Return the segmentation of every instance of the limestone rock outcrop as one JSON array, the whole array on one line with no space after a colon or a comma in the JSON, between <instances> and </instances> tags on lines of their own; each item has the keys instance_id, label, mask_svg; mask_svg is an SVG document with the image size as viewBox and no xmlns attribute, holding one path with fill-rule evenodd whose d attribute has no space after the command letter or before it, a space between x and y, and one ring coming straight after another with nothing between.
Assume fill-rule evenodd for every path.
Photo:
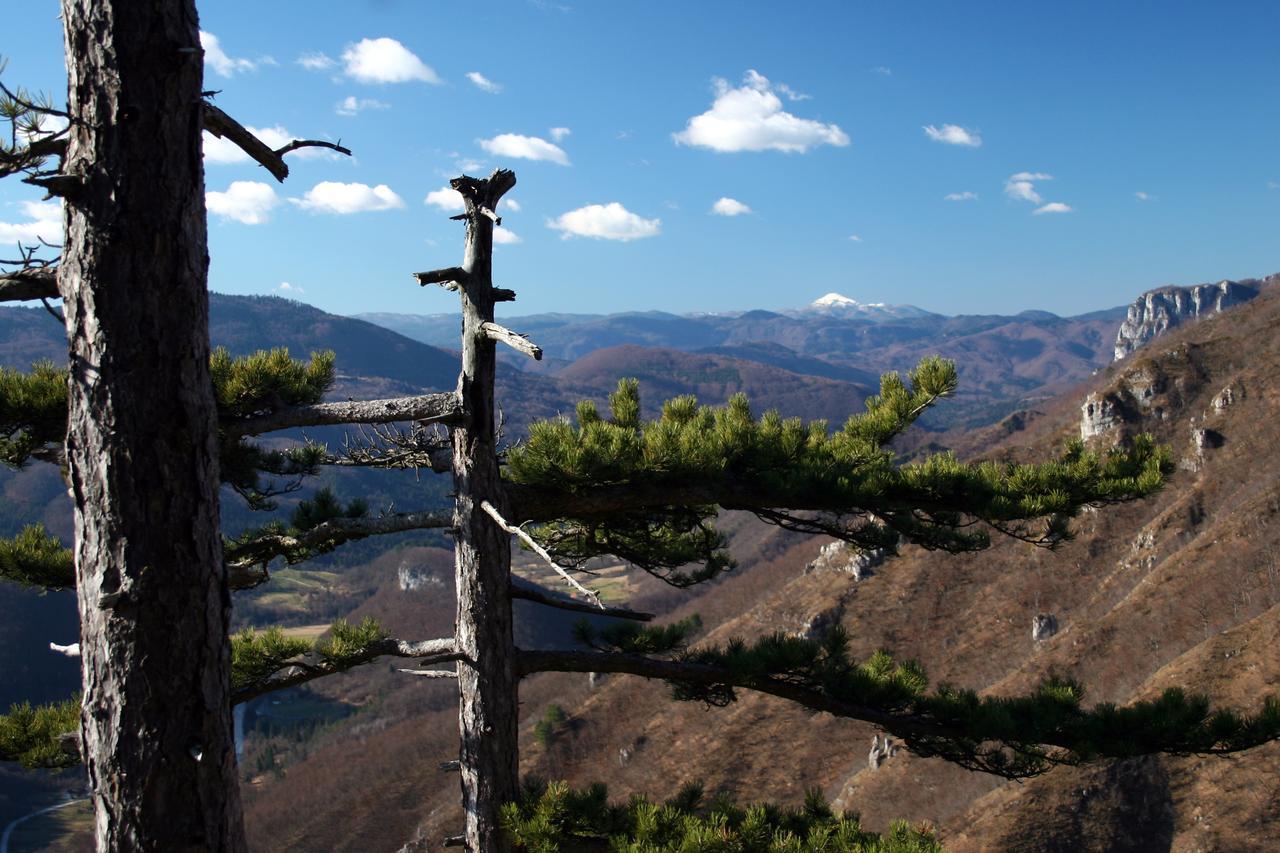
<instances>
[{"instance_id":1,"label":"limestone rock outcrop","mask_svg":"<svg viewBox=\"0 0 1280 853\"><path fill-rule=\"evenodd\" d=\"M1250 279L1239 281L1223 280L1219 282L1182 287L1176 286L1161 287L1144 293L1129 306L1126 318L1118 331L1114 351L1114 359L1119 360L1149 341L1186 322L1197 320L1254 299L1263 287L1280 280L1280 273L1263 279Z\"/></svg>"}]
</instances>

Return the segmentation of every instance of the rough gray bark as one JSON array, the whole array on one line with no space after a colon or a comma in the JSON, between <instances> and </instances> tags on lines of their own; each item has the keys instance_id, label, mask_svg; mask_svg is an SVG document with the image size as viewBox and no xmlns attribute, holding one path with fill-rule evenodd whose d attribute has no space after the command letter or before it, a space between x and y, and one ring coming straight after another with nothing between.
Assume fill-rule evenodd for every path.
<instances>
[{"instance_id":1,"label":"rough gray bark","mask_svg":"<svg viewBox=\"0 0 1280 853\"><path fill-rule=\"evenodd\" d=\"M216 416L209 372L206 224L201 150L203 61L193 0L62 0L71 123L64 182L66 238L59 275L70 348L70 406L67 454L75 503L75 551L83 665L82 749L92 787L98 850L245 850L233 748L229 672L229 597L218 531Z\"/></svg>"},{"instance_id":2,"label":"rough gray bark","mask_svg":"<svg viewBox=\"0 0 1280 853\"><path fill-rule=\"evenodd\" d=\"M510 545L508 535L480 508L484 501L503 507L503 490L495 444L494 378L496 357L494 341L484 333L484 324L493 322L492 253L493 222L482 211L495 209L501 196L516 184L513 172L498 169L487 181L463 177L451 183L465 198L466 243L460 288L463 318L462 363L458 391L465 415L453 428L455 503L456 644L461 659L458 665L461 785L466 818L465 841L472 852L508 850L499 822L501 804L515 800L518 786L518 705L509 575Z\"/></svg>"}]
</instances>

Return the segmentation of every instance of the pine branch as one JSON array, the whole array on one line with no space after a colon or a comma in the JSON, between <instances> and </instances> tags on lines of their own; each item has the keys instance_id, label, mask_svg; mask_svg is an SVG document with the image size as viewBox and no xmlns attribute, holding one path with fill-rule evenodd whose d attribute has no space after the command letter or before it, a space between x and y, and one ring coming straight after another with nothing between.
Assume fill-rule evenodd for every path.
<instances>
[{"instance_id":1,"label":"pine branch","mask_svg":"<svg viewBox=\"0 0 1280 853\"><path fill-rule=\"evenodd\" d=\"M609 606L599 607L593 604L588 604L562 597L518 576L511 575L511 598L521 599L564 610L645 622L649 622L655 618L654 614Z\"/></svg>"},{"instance_id":2,"label":"pine branch","mask_svg":"<svg viewBox=\"0 0 1280 853\"><path fill-rule=\"evenodd\" d=\"M238 704L268 693L345 671L383 656L419 659L420 665L443 663L460 659L453 638L419 641L407 641L385 636L376 620L368 617L361 625L353 627L342 621L332 624L329 636L313 643L286 637L278 627L260 632L247 630L233 637L232 704Z\"/></svg>"},{"instance_id":3,"label":"pine branch","mask_svg":"<svg viewBox=\"0 0 1280 853\"><path fill-rule=\"evenodd\" d=\"M671 682L677 698L724 706L736 698L734 688L749 689L785 698L810 709L869 722L900 737L909 749L922 756L937 756L969 768L1015 779L1038 775L1054 765L1149 754L1229 754L1280 739L1280 702L1269 697L1258 715L1249 718L1230 711L1210 711L1208 699L1169 689L1158 699L1121 708L1106 703L1087 710L1080 707L1080 685L1050 679L1031 695L1013 698L985 697L944 686L926 696L924 674L914 663L898 664L882 652L863 665L849 663L842 632L834 632L821 642L778 636L766 638L750 648L737 640L724 649L701 650L672 661L644 655L593 651L519 651L518 670L522 676L541 671L628 673Z\"/></svg>"},{"instance_id":4,"label":"pine branch","mask_svg":"<svg viewBox=\"0 0 1280 853\"><path fill-rule=\"evenodd\" d=\"M337 518L321 523L310 529L294 533L266 533L259 535L251 534L243 540L227 544L223 550L229 569L243 570L255 566L264 566L276 557L284 557L288 563L293 564L330 551L344 543L373 536L415 530L452 527L453 521L452 512L423 512L394 514L377 517Z\"/></svg>"},{"instance_id":5,"label":"pine branch","mask_svg":"<svg viewBox=\"0 0 1280 853\"><path fill-rule=\"evenodd\" d=\"M59 298L60 294L57 286L56 269L47 267L40 267L0 273L0 302L25 301L46 298Z\"/></svg>"},{"instance_id":6,"label":"pine branch","mask_svg":"<svg viewBox=\"0 0 1280 853\"><path fill-rule=\"evenodd\" d=\"M272 174L279 182L283 182L289 174L289 169L283 158L284 154L303 147L325 147L348 156L352 152L338 144L314 140L294 140L279 149L270 148L246 128L213 104L204 101L203 128L216 137L228 139Z\"/></svg>"},{"instance_id":7,"label":"pine branch","mask_svg":"<svg viewBox=\"0 0 1280 853\"><path fill-rule=\"evenodd\" d=\"M425 395L369 401L355 401L284 407L266 414L240 419L224 419L223 424L224 435L231 437L251 436L290 428L358 423L377 424L404 421L451 423L461 415L461 409L457 396L452 393L436 393Z\"/></svg>"}]
</instances>

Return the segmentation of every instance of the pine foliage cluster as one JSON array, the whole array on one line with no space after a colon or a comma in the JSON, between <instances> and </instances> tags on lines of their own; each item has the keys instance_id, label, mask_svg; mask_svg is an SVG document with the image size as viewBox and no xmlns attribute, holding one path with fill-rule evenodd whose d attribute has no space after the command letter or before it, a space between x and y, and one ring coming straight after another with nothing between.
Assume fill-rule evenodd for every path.
<instances>
[{"instance_id":1,"label":"pine foliage cluster","mask_svg":"<svg viewBox=\"0 0 1280 853\"><path fill-rule=\"evenodd\" d=\"M32 365L31 371L27 373L0 366L0 463L16 469L22 467L34 456L38 458L50 449L61 445L66 433L68 396L67 373L49 361L41 361Z\"/></svg>"},{"instance_id":2,"label":"pine foliage cluster","mask_svg":"<svg viewBox=\"0 0 1280 853\"><path fill-rule=\"evenodd\" d=\"M12 538L0 538L0 579L11 581L24 585L44 589L66 589L75 585L74 559L71 550L62 546L58 539L48 534L42 523L26 525L19 534Z\"/></svg>"},{"instance_id":3,"label":"pine foliage cluster","mask_svg":"<svg viewBox=\"0 0 1280 853\"><path fill-rule=\"evenodd\" d=\"M656 420L641 421L638 382L624 379L609 399L611 419L604 419L590 400L578 405L576 422L560 419L533 424L527 440L508 451L507 477L553 504L614 487L652 496L643 506L621 511L605 502L598 513L584 499L536 533L551 553L573 565L607 553L624 558L679 586L692 584L732 565L713 523L717 507L750 510L765 520L794 529L836 536L860 547L894 550L902 540L928 548L958 553L989 547L989 532L973 521L1050 548L1069 537L1068 520L1087 505L1132 499L1158 490L1171 467L1170 454L1145 435L1125 447L1099 454L1073 442L1058 459L1044 464L965 463L946 452L913 464L899 464L889 444L929 406L955 389L956 371L952 361L927 357L904 379L894 372L883 376L880 393L866 400L866 409L832 432L825 421L804 422L769 411L757 420L744 395L735 395L724 407L701 406L691 395L668 400ZM703 566L691 573L678 567L696 560Z\"/></svg>"},{"instance_id":4,"label":"pine foliage cluster","mask_svg":"<svg viewBox=\"0 0 1280 853\"><path fill-rule=\"evenodd\" d=\"M65 735L78 733L80 724L80 698L77 696L62 702L35 707L27 703L11 705L8 715L0 715L0 761L16 761L28 768L58 768L72 766L80 762L78 751L65 745Z\"/></svg>"},{"instance_id":5,"label":"pine foliage cluster","mask_svg":"<svg viewBox=\"0 0 1280 853\"><path fill-rule=\"evenodd\" d=\"M370 660L370 647L387 636L381 625L374 617L366 617L359 625L352 625L345 620L336 620L322 638L312 641L287 636L281 628L273 627L260 631L246 629L232 637L232 693L242 693L266 685L276 673L293 668L312 671L339 672Z\"/></svg>"},{"instance_id":6,"label":"pine foliage cluster","mask_svg":"<svg viewBox=\"0 0 1280 853\"><path fill-rule=\"evenodd\" d=\"M856 816L834 813L816 790L809 792L802 808L791 810L765 804L742 808L722 797L704 805L701 785L687 785L674 799L658 805L638 796L625 803L609 803L607 787L600 783L578 791L561 782L544 783L527 779L520 801L503 807L503 828L516 850L538 853L557 851L615 851L619 853L661 853L683 851L706 853L938 853L941 848L930 830L895 822L884 837L863 830Z\"/></svg>"}]
</instances>

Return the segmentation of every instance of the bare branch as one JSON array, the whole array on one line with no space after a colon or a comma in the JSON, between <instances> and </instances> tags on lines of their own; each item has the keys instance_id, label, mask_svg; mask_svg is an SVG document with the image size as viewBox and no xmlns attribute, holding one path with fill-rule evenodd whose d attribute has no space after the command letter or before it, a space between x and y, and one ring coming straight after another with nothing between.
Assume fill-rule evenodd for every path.
<instances>
[{"instance_id":1,"label":"bare branch","mask_svg":"<svg viewBox=\"0 0 1280 853\"><path fill-rule=\"evenodd\" d=\"M527 336L512 331L498 324L486 321L481 324L481 330L488 339L504 343L536 360L541 360L542 356L541 348L529 341Z\"/></svg>"},{"instance_id":2,"label":"bare branch","mask_svg":"<svg viewBox=\"0 0 1280 853\"><path fill-rule=\"evenodd\" d=\"M217 107L205 101L203 128L218 138L227 138L272 174L279 182L283 182L289 174L289 168L284 162L282 156L264 143L246 128Z\"/></svg>"},{"instance_id":3,"label":"bare branch","mask_svg":"<svg viewBox=\"0 0 1280 853\"><path fill-rule=\"evenodd\" d=\"M456 671L446 670L419 670L403 668L397 668L398 672L418 677L433 679L456 679L457 675Z\"/></svg>"},{"instance_id":4,"label":"bare branch","mask_svg":"<svg viewBox=\"0 0 1280 853\"><path fill-rule=\"evenodd\" d=\"M588 597L599 610L604 610L605 606L600 600L597 593L586 588L571 575L567 570L560 566L550 554L530 536L520 528L510 525L490 502L482 500L481 507L495 522L500 528L509 533L515 535L527 546L545 561L572 587Z\"/></svg>"},{"instance_id":5,"label":"bare branch","mask_svg":"<svg viewBox=\"0 0 1280 853\"><path fill-rule=\"evenodd\" d=\"M7 273L0 273L0 302L23 301L47 298L56 298L60 296L58 289L55 269L46 268L25 269Z\"/></svg>"},{"instance_id":6,"label":"bare branch","mask_svg":"<svg viewBox=\"0 0 1280 853\"><path fill-rule=\"evenodd\" d=\"M511 302L516 300L516 294L514 290L503 288L493 287L492 292L493 298L495 302Z\"/></svg>"},{"instance_id":7,"label":"bare branch","mask_svg":"<svg viewBox=\"0 0 1280 853\"><path fill-rule=\"evenodd\" d=\"M317 147L330 149L344 155L350 156L352 152L347 148L338 143L333 143L321 140L311 140L293 140L280 148L275 149L275 153L281 157L293 151L306 147Z\"/></svg>"},{"instance_id":8,"label":"bare branch","mask_svg":"<svg viewBox=\"0 0 1280 853\"><path fill-rule=\"evenodd\" d=\"M557 596L532 582L516 576L511 576L511 597L570 611L590 613L637 621L647 622L655 618L654 614L617 607L600 607Z\"/></svg>"},{"instance_id":9,"label":"bare branch","mask_svg":"<svg viewBox=\"0 0 1280 853\"><path fill-rule=\"evenodd\" d=\"M289 664L279 672L264 680L232 692L232 704L238 704L276 690L294 686L351 669L355 666L385 656L408 658L420 658L423 664L443 663L460 659L454 639L450 638L411 642L394 638L384 638L372 642L358 653L334 660L311 663L301 660Z\"/></svg>"},{"instance_id":10,"label":"bare branch","mask_svg":"<svg viewBox=\"0 0 1280 853\"><path fill-rule=\"evenodd\" d=\"M456 291L467 284L470 280L470 274L465 270L459 267L447 268L413 274L415 278L422 287L431 284L439 284L447 290Z\"/></svg>"},{"instance_id":11,"label":"bare branch","mask_svg":"<svg viewBox=\"0 0 1280 853\"><path fill-rule=\"evenodd\" d=\"M296 427L359 423L385 423L409 421L449 423L461 416L461 405L456 393L437 393L426 395L370 401L337 402L284 408L252 418L224 421L222 425L225 437L236 438Z\"/></svg>"},{"instance_id":12,"label":"bare branch","mask_svg":"<svg viewBox=\"0 0 1280 853\"><path fill-rule=\"evenodd\" d=\"M337 466L367 467L388 469L427 468L439 474L452 471L452 446L447 434L435 426L431 428L422 423L414 423L408 431L394 424L380 425L358 424L358 435L349 434L345 436L341 456L330 456L325 463Z\"/></svg>"}]
</instances>

